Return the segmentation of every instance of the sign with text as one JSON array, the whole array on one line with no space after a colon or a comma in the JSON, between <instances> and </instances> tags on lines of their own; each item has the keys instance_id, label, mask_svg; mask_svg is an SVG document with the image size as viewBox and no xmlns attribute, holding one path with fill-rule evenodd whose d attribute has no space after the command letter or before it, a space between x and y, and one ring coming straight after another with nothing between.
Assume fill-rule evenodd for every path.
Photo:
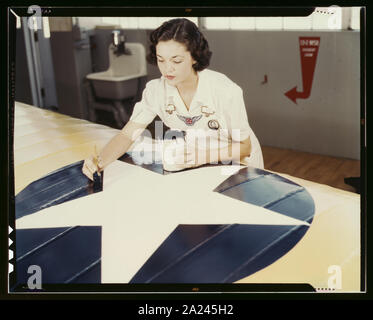
<instances>
[{"instance_id":1,"label":"sign with text","mask_svg":"<svg viewBox=\"0 0 373 320\"><path fill-rule=\"evenodd\" d=\"M316 64L317 58L320 42L320 37L299 37L299 42L301 62L302 76L303 91L297 91L297 86L286 92L285 95L295 103L297 104L297 99L306 99L310 96L315 68Z\"/></svg>"}]
</instances>

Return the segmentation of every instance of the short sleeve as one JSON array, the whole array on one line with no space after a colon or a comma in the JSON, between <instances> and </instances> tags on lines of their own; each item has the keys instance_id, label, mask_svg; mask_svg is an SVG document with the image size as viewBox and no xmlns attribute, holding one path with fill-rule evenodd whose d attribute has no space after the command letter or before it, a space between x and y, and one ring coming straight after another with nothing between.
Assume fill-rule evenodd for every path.
<instances>
[{"instance_id":1,"label":"short sleeve","mask_svg":"<svg viewBox=\"0 0 373 320\"><path fill-rule=\"evenodd\" d=\"M228 101L225 111L228 127L230 137L235 141L242 141L246 139L250 136L252 131L249 125L246 109L243 96L243 92L241 88L236 84L232 84L232 86L228 96L227 97Z\"/></svg>"},{"instance_id":2,"label":"short sleeve","mask_svg":"<svg viewBox=\"0 0 373 320\"><path fill-rule=\"evenodd\" d=\"M147 125L151 123L157 115L157 84L156 80L152 80L147 83L145 88L143 92L141 101L137 102L134 107L133 112L129 120L138 123Z\"/></svg>"}]
</instances>

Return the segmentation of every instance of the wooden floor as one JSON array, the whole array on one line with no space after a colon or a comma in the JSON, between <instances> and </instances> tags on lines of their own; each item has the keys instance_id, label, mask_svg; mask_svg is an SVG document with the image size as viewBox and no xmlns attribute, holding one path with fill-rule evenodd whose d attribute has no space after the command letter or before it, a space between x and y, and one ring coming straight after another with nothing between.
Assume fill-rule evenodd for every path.
<instances>
[{"instance_id":1,"label":"wooden floor","mask_svg":"<svg viewBox=\"0 0 373 320\"><path fill-rule=\"evenodd\" d=\"M291 175L297 177L315 182L325 184L337 188L349 191L355 192L355 189L351 186L344 183L344 177L356 177L360 176L360 161L321 155L303 152L271 147L262 146L262 150L264 159L264 163L265 169Z\"/></svg>"}]
</instances>

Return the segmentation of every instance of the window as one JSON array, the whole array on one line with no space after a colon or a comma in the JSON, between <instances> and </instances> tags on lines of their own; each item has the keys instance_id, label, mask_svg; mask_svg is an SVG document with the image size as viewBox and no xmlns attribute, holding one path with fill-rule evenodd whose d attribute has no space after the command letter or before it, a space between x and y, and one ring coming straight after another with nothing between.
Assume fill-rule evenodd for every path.
<instances>
[{"instance_id":1,"label":"window","mask_svg":"<svg viewBox=\"0 0 373 320\"><path fill-rule=\"evenodd\" d=\"M306 17L207 17L199 19L195 16L186 18L194 22L197 26L211 30L348 30L346 29L356 30L360 30L360 11L361 7L347 7L331 6L329 7L317 7L313 13ZM113 25L125 29L155 29L165 21L169 20L175 17L80 17L79 22L82 27L93 28L97 25Z\"/></svg>"},{"instance_id":2,"label":"window","mask_svg":"<svg viewBox=\"0 0 373 320\"><path fill-rule=\"evenodd\" d=\"M235 30L245 29L248 30L252 29L252 31L255 27L255 18L253 17L236 17L235 19L231 19L230 24L230 29Z\"/></svg>"},{"instance_id":3,"label":"window","mask_svg":"<svg viewBox=\"0 0 373 320\"><path fill-rule=\"evenodd\" d=\"M176 17L103 17L101 18L96 18L95 24L114 25L124 29L154 29L160 26L163 22L172 19ZM198 25L198 17L188 17L188 19L192 21ZM83 26L80 18L80 24ZM84 18L87 19L89 18Z\"/></svg>"},{"instance_id":4,"label":"window","mask_svg":"<svg viewBox=\"0 0 373 320\"><path fill-rule=\"evenodd\" d=\"M360 19L359 17L360 7L347 7L331 6L329 7L318 7L311 15L304 17L208 17L204 19L204 26L206 29L215 30L268 30L345 30L347 29L360 30Z\"/></svg>"},{"instance_id":5,"label":"window","mask_svg":"<svg viewBox=\"0 0 373 320\"><path fill-rule=\"evenodd\" d=\"M351 16L351 21L350 25L351 29L356 30L360 30L360 13L361 7L354 7L350 9L352 9Z\"/></svg>"},{"instance_id":6,"label":"window","mask_svg":"<svg viewBox=\"0 0 373 320\"><path fill-rule=\"evenodd\" d=\"M283 28L283 18L281 17L256 17L255 20L255 26L257 30L282 30Z\"/></svg>"},{"instance_id":7,"label":"window","mask_svg":"<svg viewBox=\"0 0 373 320\"><path fill-rule=\"evenodd\" d=\"M310 30L312 27L313 20L312 16L307 16L309 17L284 17L283 20L283 29L286 30Z\"/></svg>"}]
</instances>

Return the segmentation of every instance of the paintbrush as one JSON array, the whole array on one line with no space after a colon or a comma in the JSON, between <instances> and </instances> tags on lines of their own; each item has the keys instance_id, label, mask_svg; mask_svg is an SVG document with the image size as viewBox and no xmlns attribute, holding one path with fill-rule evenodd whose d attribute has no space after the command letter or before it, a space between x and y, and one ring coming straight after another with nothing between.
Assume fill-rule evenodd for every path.
<instances>
[{"instance_id":1,"label":"paintbrush","mask_svg":"<svg viewBox=\"0 0 373 320\"><path fill-rule=\"evenodd\" d=\"M93 192L98 192L103 190L103 177L104 171L100 172L96 171L93 175ZM94 158L93 160L97 168L98 168L98 156L96 144L95 143L94 150Z\"/></svg>"}]
</instances>

